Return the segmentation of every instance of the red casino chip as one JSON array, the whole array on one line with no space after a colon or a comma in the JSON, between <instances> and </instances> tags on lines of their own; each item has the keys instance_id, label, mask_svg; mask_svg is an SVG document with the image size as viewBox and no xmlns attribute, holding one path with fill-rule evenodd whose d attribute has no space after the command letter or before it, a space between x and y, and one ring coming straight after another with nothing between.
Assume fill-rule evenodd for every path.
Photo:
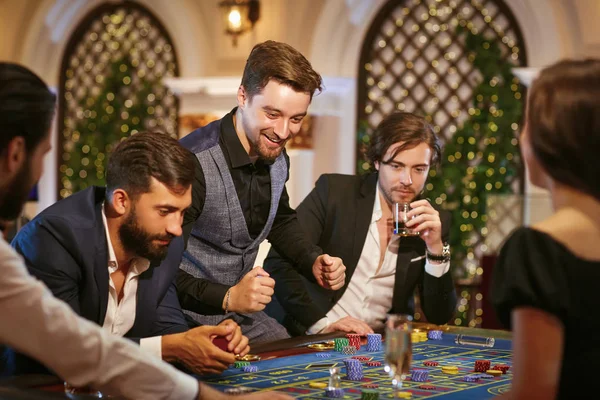
<instances>
[{"instance_id":1,"label":"red casino chip","mask_svg":"<svg viewBox=\"0 0 600 400\"><path fill-rule=\"evenodd\" d=\"M439 364L439 362L433 361L425 361L422 363L426 366L432 366L430 367L438 366Z\"/></svg>"},{"instance_id":2,"label":"red casino chip","mask_svg":"<svg viewBox=\"0 0 600 400\"><path fill-rule=\"evenodd\" d=\"M509 370L510 366L505 364L499 364L495 365L490 369L494 370L498 370L502 371L503 374L507 374L505 373Z\"/></svg>"},{"instance_id":3,"label":"red casino chip","mask_svg":"<svg viewBox=\"0 0 600 400\"><path fill-rule=\"evenodd\" d=\"M364 387L362 388L374 389L378 388L379 385L377 384L366 384L362 386Z\"/></svg>"},{"instance_id":4,"label":"red casino chip","mask_svg":"<svg viewBox=\"0 0 600 400\"><path fill-rule=\"evenodd\" d=\"M427 390L435 390L436 388L435 386L431 385L422 385L418 386L420 389Z\"/></svg>"},{"instance_id":5,"label":"red casino chip","mask_svg":"<svg viewBox=\"0 0 600 400\"><path fill-rule=\"evenodd\" d=\"M475 360L475 365L474 370L477 372L485 372L490 369L491 362L488 360L477 360L476 362Z\"/></svg>"},{"instance_id":6,"label":"red casino chip","mask_svg":"<svg viewBox=\"0 0 600 400\"><path fill-rule=\"evenodd\" d=\"M381 366L382 364L381 362L377 361L371 361L366 363L367 366Z\"/></svg>"},{"instance_id":7,"label":"red casino chip","mask_svg":"<svg viewBox=\"0 0 600 400\"><path fill-rule=\"evenodd\" d=\"M363 356L354 356L351 358L356 359L360 361L368 361L373 357Z\"/></svg>"}]
</instances>

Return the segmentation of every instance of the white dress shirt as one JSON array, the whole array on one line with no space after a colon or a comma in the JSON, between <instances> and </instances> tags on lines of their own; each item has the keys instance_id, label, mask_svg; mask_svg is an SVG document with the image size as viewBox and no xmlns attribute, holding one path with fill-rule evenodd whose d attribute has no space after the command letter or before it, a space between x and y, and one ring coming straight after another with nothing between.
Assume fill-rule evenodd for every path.
<instances>
[{"instance_id":1,"label":"white dress shirt","mask_svg":"<svg viewBox=\"0 0 600 400\"><path fill-rule=\"evenodd\" d=\"M104 393L131 399L193 399L198 397L198 383L194 378L179 371L170 365L140 350L136 344L111 334L95 324L80 317L65 303L55 298L45 285L28 274L23 260L4 240L0 234L0 344L9 346L41 362L76 387L91 385Z\"/></svg>"},{"instance_id":2,"label":"white dress shirt","mask_svg":"<svg viewBox=\"0 0 600 400\"><path fill-rule=\"evenodd\" d=\"M150 260L143 258L136 258L131 261L131 265L125 279L122 290L124 294L119 302L117 290L111 276L118 268L118 264L110 236L105 212L103 205L102 212L102 217L104 225L108 247L109 259L108 263L109 283L109 292L107 308L103 327L114 335L123 336L133 327L136 317L137 291L139 280L139 276L150 267ZM160 336L140 339L140 347L144 350L162 359L162 340Z\"/></svg>"},{"instance_id":3,"label":"white dress shirt","mask_svg":"<svg viewBox=\"0 0 600 400\"><path fill-rule=\"evenodd\" d=\"M342 318L349 316L363 321L374 329L382 328L387 314L392 306L398 250L401 237L394 234L387 246L381 267L379 263L381 256L379 231L377 225L382 216L379 185L377 185L371 221L368 232L358 263L346 290L342 296L327 314L308 329L307 334L315 334ZM449 271L450 263L431 264L426 260L425 267L425 272L438 278Z\"/></svg>"}]
</instances>

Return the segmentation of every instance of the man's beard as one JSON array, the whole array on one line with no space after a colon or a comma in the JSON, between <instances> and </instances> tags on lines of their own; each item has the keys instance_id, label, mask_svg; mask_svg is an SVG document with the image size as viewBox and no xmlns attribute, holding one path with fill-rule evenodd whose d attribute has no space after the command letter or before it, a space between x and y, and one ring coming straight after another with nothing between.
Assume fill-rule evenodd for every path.
<instances>
[{"instance_id":1,"label":"man's beard","mask_svg":"<svg viewBox=\"0 0 600 400\"><path fill-rule=\"evenodd\" d=\"M17 174L0 195L0 220L9 221L15 220L20 215L34 183L30 177L31 166L29 160L21 168Z\"/></svg>"},{"instance_id":2,"label":"man's beard","mask_svg":"<svg viewBox=\"0 0 600 400\"><path fill-rule=\"evenodd\" d=\"M163 235L152 235L142 228L137 222L135 208L132 208L131 213L120 227L118 232L121 243L126 251L134 253L136 256L148 259L152 261L160 261L164 259L168 252L168 245L154 245L154 240L167 240L170 242L174 236L169 234Z\"/></svg>"},{"instance_id":3,"label":"man's beard","mask_svg":"<svg viewBox=\"0 0 600 400\"><path fill-rule=\"evenodd\" d=\"M265 130L261 130L255 140L255 141L248 139L250 145L251 151L258 155L260 159L269 162L274 162L281 153L284 147L287 140L282 140L278 149L274 149L272 150L266 147L266 146L262 141L262 136L266 135L268 137L278 137L270 128ZM251 127L247 126L243 123L245 132L251 132Z\"/></svg>"},{"instance_id":4,"label":"man's beard","mask_svg":"<svg viewBox=\"0 0 600 400\"><path fill-rule=\"evenodd\" d=\"M417 195L411 188L397 187L393 187L389 189L385 189L381 187L381 184L379 187L384 197L387 201L388 203L393 205L395 203L410 203L414 201L416 199ZM402 189L406 191L411 191L412 193L410 198L408 201L402 200L397 200L399 201L394 200L393 192L399 190L397 189Z\"/></svg>"}]
</instances>

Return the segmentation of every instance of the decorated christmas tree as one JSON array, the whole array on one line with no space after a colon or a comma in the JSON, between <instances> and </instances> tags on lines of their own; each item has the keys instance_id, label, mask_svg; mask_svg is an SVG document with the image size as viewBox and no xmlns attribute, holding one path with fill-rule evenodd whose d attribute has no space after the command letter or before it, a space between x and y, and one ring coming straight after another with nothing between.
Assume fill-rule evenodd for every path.
<instances>
[{"instance_id":1,"label":"decorated christmas tree","mask_svg":"<svg viewBox=\"0 0 600 400\"><path fill-rule=\"evenodd\" d=\"M104 82L102 88L95 96L91 93L83 99L81 106L81 115L72 134L61 170L63 174L63 185L67 179L66 186L72 194L91 185L105 186L105 170L108 156L118 142L131 135L149 128L154 124L155 101L154 88L157 83L143 78L143 74L137 73L128 57L112 62L108 75L97 78ZM132 87L133 80L137 80L134 91Z\"/></svg>"},{"instance_id":2,"label":"decorated christmas tree","mask_svg":"<svg viewBox=\"0 0 600 400\"><path fill-rule=\"evenodd\" d=\"M517 134L523 108L519 83L510 70L514 67L501 52L501 44L497 38L490 39L459 26L459 33L465 36L466 48L469 53L469 59L482 78L474 89L471 105L468 110L469 116L445 145L439 171L431 170L427 196L438 205L452 213L451 243L453 272L456 278L473 278L479 266L478 259L480 255L477 246L487 234L486 199L491 194L513 193L520 190L515 179L520 175L520 157Z\"/></svg>"}]
</instances>

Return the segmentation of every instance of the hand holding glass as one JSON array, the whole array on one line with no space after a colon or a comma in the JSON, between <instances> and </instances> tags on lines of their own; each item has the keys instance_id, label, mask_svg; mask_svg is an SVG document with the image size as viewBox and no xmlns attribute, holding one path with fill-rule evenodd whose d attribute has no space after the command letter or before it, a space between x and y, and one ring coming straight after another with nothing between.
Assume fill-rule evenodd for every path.
<instances>
[{"instance_id":1,"label":"hand holding glass","mask_svg":"<svg viewBox=\"0 0 600 400\"><path fill-rule=\"evenodd\" d=\"M394 228L393 233L400 236L418 236L419 232L406 226L406 224L411 218L408 217L408 212L411 210L410 203L394 203Z\"/></svg>"}]
</instances>

